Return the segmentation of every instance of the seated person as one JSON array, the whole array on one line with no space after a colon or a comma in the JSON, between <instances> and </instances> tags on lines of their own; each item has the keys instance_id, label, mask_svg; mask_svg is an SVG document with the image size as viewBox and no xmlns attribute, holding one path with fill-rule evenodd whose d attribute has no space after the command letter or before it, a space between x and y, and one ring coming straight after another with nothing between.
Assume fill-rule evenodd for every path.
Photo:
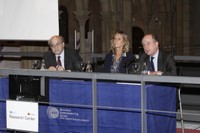
<instances>
[{"instance_id":1,"label":"seated person","mask_svg":"<svg viewBox=\"0 0 200 133\"><path fill-rule=\"evenodd\" d=\"M174 59L172 55L166 53L160 49L159 48L159 43L155 35L151 34L148 34L144 36L142 40L142 44L144 51L145 52L140 55L139 61L141 65L146 64L146 65L148 69L148 74L151 75L176 75L176 68ZM145 68L140 68L143 69Z\"/></svg>"},{"instance_id":2,"label":"seated person","mask_svg":"<svg viewBox=\"0 0 200 133\"><path fill-rule=\"evenodd\" d=\"M116 32L111 40L110 51L105 57L104 62L104 64L103 71L109 73L127 73L128 67L129 67L129 63L126 62L130 62L135 59L134 55L130 52L129 51L130 41L129 43L128 37L124 32L120 31L119 31L117 32Z\"/></svg>"},{"instance_id":3,"label":"seated person","mask_svg":"<svg viewBox=\"0 0 200 133\"><path fill-rule=\"evenodd\" d=\"M65 45L64 38L62 36L54 35L56 36L52 36L48 42L49 47L51 48L51 51L46 52L43 57L45 62L45 65L48 70L57 71L62 71L66 70L73 71L78 71L80 67L80 65L82 61L82 59L76 51L65 47Z\"/></svg>"}]
</instances>

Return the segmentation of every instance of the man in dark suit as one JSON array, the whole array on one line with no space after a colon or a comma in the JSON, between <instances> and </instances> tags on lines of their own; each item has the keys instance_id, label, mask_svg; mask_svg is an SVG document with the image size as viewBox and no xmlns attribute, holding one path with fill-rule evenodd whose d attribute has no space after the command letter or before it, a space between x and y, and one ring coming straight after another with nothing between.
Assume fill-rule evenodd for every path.
<instances>
[{"instance_id":1,"label":"man in dark suit","mask_svg":"<svg viewBox=\"0 0 200 133\"><path fill-rule=\"evenodd\" d=\"M176 68L174 59L172 55L170 54L168 54L160 49L159 48L159 43L155 35L151 34L148 34L144 36L142 40L142 44L144 51L145 52L140 55L140 59L139 60L142 66L145 64L147 66L148 70L148 74L151 75L176 75ZM140 67L143 69L144 69L144 67Z\"/></svg>"},{"instance_id":2,"label":"man in dark suit","mask_svg":"<svg viewBox=\"0 0 200 133\"><path fill-rule=\"evenodd\" d=\"M79 55L76 51L65 47L65 42L63 37L61 36L56 35L51 37L48 43L51 49L51 51L46 52L43 57L44 59L46 68L53 71L62 71L66 70L71 71L75 71L79 70L80 66L80 64L82 61L81 57Z\"/></svg>"}]
</instances>

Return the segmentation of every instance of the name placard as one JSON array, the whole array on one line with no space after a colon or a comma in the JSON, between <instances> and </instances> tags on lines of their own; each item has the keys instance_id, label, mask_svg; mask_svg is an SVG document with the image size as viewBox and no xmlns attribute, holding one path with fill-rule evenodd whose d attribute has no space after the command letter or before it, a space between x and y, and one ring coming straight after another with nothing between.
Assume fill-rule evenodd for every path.
<instances>
[{"instance_id":1,"label":"name placard","mask_svg":"<svg viewBox=\"0 0 200 133\"><path fill-rule=\"evenodd\" d=\"M29 102L21 101L15 101L7 100L6 103L6 114L7 128L9 129L18 130L27 131L38 132L38 103Z\"/></svg>"}]
</instances>

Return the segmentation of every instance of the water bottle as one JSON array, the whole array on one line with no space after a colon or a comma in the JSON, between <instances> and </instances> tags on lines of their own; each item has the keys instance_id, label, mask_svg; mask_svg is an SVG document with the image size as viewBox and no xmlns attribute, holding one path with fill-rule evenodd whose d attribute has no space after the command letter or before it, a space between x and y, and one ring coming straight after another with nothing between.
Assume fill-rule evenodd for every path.
<instances>
[{"instance_id":1,"label":"water bottle","mask_svg":"<svg viewBox=\"0 0 200 133\"><path fill-rule=\"evenodd\" d=\"M148 68L146 62L143 63L142 73L141 74L147 75L148 73Z\"/></svg>"},{"instance_id":2,"label":"water bottle","mask_svg":"<svg viewBox=\"0 0 200 133\"><path fill-rule=\"evenodd\" d=\"M89 61L88 60L86 67L86 72L92 72L92 67Z\"/></svg>"},{"instance_id":3,"label":"water bottle","mask_svg":"<svg viewBox=\"0 0 200 133\"><path fill-rule=\"evenodd\" d=\"M41 67L40 70L44 70L45 68L45 63L44 58L41 63Z\"/></svg>"}]
</instances>

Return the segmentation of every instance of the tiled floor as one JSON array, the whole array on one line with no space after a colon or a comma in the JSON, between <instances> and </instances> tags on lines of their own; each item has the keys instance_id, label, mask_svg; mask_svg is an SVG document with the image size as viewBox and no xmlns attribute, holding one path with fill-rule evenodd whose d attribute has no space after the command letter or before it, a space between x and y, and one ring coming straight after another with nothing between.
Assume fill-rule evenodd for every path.
<instances>
[{"instance_id":1,"label":"tiled floor","mask_svg":"<svg viewBox=\"0 0 200 133\"><path fill-rule=\"evenodd\" d=\"M184 129L191 129L196 130L200 130L200 123L192 122L185 122L184 120ZM176 127L179 128L181 128L181 122L179 121L177 121Z\"/></svg>"}]
</instances>

